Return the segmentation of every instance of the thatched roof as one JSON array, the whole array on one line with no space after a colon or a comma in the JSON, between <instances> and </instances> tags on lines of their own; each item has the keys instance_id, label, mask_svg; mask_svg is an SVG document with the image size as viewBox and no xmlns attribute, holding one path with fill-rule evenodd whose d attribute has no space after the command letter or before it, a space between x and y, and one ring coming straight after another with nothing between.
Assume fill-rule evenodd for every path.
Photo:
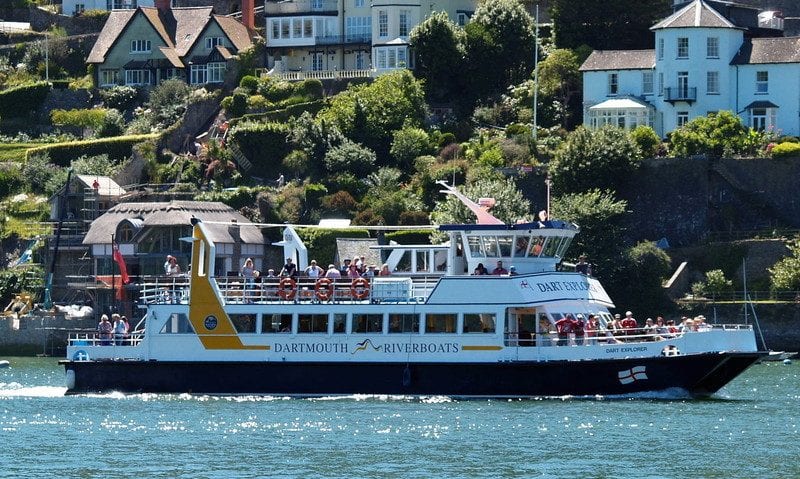
<instances>
[{"instance_id":1,"label":"thatched roof","mask_svg":"<svg viewBox=\"0 0 800 479\"><path fill-rule=\"evenodd\" d=\"M109 243L111 235L116 233L119 224L127 220L132 224L141 226L141 233L149 228L179 226L179 225L190 226L192 217L209 222L234 222L239 223L241 243L250 244L264 244L265 240L259 228L255 226L241 223L249 223L248 219L229 206L218 202L172 201L170 202L160 202L122 203L114 206L92 223L82 243L86 245ZM217 243L233 243L237 242L231 234L232 226L227 224L211 224L209 227L211 240Z\"/></svg>"}]
</instances>

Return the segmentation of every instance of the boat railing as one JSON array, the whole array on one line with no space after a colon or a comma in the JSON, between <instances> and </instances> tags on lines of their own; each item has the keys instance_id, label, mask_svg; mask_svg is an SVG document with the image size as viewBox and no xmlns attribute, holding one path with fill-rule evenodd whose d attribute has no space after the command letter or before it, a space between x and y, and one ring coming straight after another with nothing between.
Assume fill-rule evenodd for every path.
<instances>
[{"instance_id":1,"label":"boat railing","mask_svg":"<svg viewBox=\"0 0 800 479\"><path fill-rule=\"evenodd\" d=\"M141 342L144 336L144 330L139 331L134 331L119 337L115 334L102 333L98 332L80 332L70 333L68 337L68 345L77 347L84 346L98 346L125 347L138 346Z\"/></svg>"},{"instance_id":2,"label":"boat railing","mask_svg":"<svg viewBox=\"0 0 800 479\"><path fill-rule=\"evenodd\" d=\"M683 329L673 332L657 332L640 328L624 331L620 331L614 334L605 329L594 331L585 331L583 335L577 335L573 333L559 333L555 331L536 333L522 332L511 332L505 333L505 344L511 346L578 346L602 344L607 345L614 345L636 343L646 343L667 341L680 338L687 334L703 334L714 330L719 331L751 330L753 325L741 324L724 324L720 325L708 325L704 328L698 329Z\"/></svg>"}]
</instances>

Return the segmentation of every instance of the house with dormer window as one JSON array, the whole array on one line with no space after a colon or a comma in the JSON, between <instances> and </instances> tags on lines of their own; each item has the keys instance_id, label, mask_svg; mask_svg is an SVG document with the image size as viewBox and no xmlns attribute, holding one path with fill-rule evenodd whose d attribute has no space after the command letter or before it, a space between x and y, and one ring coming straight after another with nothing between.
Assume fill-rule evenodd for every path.
<instances>
[{"instance_id":1,"label":"house with dormer window","mask_svg":"<svg viewBox=\"0 0 800 479\"><path fill-rule=\"evenodd\" d=\"M111 12L87 59L87 63L94 66L95 84L99 87L109 87L117 85L146 86L156 85L169 78L178 78L194 85L223 83L229 63L237 53L252 46L251 30L234 18L213 14L212 7L170 8L169 0L156 0L156 7L139 7L133 10L117 10Z\"/></svg>"},{"instance_id":2,"label":"house with dormer window","mask_svg":"<svg viewBox=\"0 0 800 479\"><path fill-rule=\"evenodd\" d=\"M800 45L800 37L783 37L779 25L772 17L769 24L760 24L758 9L715 1L693 0L651 28L655 37L655 49L635 51L593 51L580 68L583 76L584 126L593 127L611 124L630 129L643 124L651 126L662 137L696 117L723 110L734 111L750 127L761 130L773 128L789 135L800 135Z\"/></svg>"}]
</instances>

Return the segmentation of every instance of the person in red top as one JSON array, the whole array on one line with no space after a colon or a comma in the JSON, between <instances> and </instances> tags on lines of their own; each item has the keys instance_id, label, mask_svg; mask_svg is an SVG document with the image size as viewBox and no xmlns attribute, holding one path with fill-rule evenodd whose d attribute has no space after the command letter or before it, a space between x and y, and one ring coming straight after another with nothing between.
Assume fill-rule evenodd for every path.
<instances>
[{"instance_id":1,"label":"person in red top","mask_svg":"<svg viewBox=\"0 0 800 479\"><path fill-rule=\"evenodd\" d=\"M573 322L573 330L575 337L575 343L578 345L585 345L585 331L586 325L583 314L578 313L575 320Z\"/></svg>"},{"instance_id":2,"label":"person in red top","mask_svg":"<svg viewBox=\"0 0 800 479\"><path fill-rule=\"evenodd\" d=\"M637 321L633 318L631 310L625 313L625 318L621 320L621 325L623 329L625 335L630 336L638 334L638 325Z\"/></svg>"},{"instance_id":3,"label":"person in red top","mask_svg":"<svg viewBox=\"0 0 800 479\"><path fill-rule=\"evenodd\" d=\"M492 271L492 275L507 275L508 271L503 267L503 265L502 261L498 260L497 263L497 267Z\"/></svg>"},{"instance_id":4,"label":"person in red top","mask_svg":"<svg viewBox=\"0 0 800 479\"><path fill-rule=\"evenodd\" d=\"M568 345L569 336L572 332L576 322L570 313L566 315L566 316L562 318L555 322L558 334L558 345L563 346Z\"/></svg>"}]
</instances>

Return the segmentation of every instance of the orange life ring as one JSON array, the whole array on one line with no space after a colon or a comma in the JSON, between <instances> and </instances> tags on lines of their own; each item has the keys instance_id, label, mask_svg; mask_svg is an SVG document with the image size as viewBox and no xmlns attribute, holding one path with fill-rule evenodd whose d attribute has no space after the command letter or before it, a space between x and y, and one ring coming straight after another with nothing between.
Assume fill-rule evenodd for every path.
<instances>
[{"instance_id":1,"label":"orange life ring","mask_svg":"<svg viewBox=\"0 0 800 479\"><path fill-rule=\"evenodd\" d=\"M291 300L295 298L296 292L296 282L290 277L285 277L280 280L278 287L278 296L285 300Z\"/></svg>"},{"instance_id":2,"label":"orange life ring","mask_svg":"<svg viewBox=\"0 0 800 479\"><path fill-rule=\"evenodd\" d=\"M369 281L365 278L355 278L351 283L351 296L357 299L365 299L369 294Z\"/></svg>"},{"instance_id":3,"label":"orange life ring","mask_svg":"<svg viewBox=\"0 0 800 479\"><path fill-rule=\"evenodd\" d=\"M321 301L325 301L329 300L333 296L334 288L332 280L328 278L321 278L316 281L315 286L315 294L317 298Z\"/></svg>"}]
</instances>

